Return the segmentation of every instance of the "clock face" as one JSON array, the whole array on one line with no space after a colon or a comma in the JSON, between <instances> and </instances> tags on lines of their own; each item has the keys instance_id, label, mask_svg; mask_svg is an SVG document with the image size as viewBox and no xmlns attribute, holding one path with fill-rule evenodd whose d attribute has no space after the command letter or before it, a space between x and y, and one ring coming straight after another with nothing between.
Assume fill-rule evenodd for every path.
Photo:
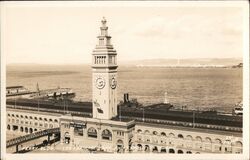
<instances>
[{"instance_id":1,"label":"clock face","mask_svg":"<svg viewBox=\"0 0 250 160\"><path fill-rule=\"evenodd\" d=\"M117 84L117 82L115 78L116 77L112 77L110 81L110 87L113 89L115 89Z\"/></svg>"},{"instance_id":2,"label":"clock face","mask_svg":"<svg viewBox=\"0 0 250 160\"><path fill-rule=\"evenodd\" d=\"M105 87L105 79L104 78L99 76L99 77L96 78L95 83L96 87L99 89L101 89Z\"/></svg>"}]
</instances>

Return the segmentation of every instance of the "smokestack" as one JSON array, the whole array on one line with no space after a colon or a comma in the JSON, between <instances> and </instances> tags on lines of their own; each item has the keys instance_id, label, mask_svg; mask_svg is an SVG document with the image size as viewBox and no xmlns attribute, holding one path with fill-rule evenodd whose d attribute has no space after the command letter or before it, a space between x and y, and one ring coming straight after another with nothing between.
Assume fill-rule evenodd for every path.
<instances>
[{"instance_id":1,"label":"smokestack","mask_svg":"<svg viewBox=\"0 0 250 160\"><path fill-rule=\"evenodd\" d=\"M124 103L130 102L129 101L129 95L130 94L126 93L124 95Z\"/></svg>"}]
</instances>

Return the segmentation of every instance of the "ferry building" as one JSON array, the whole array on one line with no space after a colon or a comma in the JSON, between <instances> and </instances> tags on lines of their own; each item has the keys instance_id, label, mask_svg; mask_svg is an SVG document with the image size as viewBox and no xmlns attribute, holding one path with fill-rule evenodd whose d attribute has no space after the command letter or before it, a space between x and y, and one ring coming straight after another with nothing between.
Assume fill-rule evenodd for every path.
<instances>
[{"instance_id":1,"label":"ferry building","mask_svg":"<svg viewBox=\"0 0 250 160\"><path fill-rule=\"evenodd\" d=\"M7 132L16 132L26 134L49 128L60 127L60 142L72 146L76 146L84 148L90 148L107 152L140 152L145 153L149 152L162 153L198 153L242 153L242 126L235 125L230 121L231 117L225 116L220 116L220 119L213 119L192 123L178 120L186 118L181 115L174 120L172 115L158 116L157 118L149 117L141 119L138 111L128 108L121 119L119 113L120 109L117 103L117 90L119 82L117 72L118 65L117 62L117 55L116 51L111 43L111 37L108 33L108 26L105 18L101 19L100 35L97 37L99 41L92 53L92 112L87 116L77 116L73 114L51 114L48 110L43 112L31 111L27 112L23 104L21 108L14 107L7 103ZM208 124L211 120L217 124ZM201 119L205 119L205 116L201 116ZM224 123L217 123L219 121ZM236 119L239 117L233 117Z\"/></svg>"},{"instance_id":2,"label":"ferry building","mask_svg":"<svg viewBox=\"0 0 250 160\"><path fill-rule=\"evenodd\" d=\"M97 147L106 151L112 152L116 150L128 150L132 143L133 133L135 126L135 121L127 121L111 120L117 116L117 70L117 55L116 51L111 43L111 36L108 35L108 28L106 24L106 20L104 17L101 22L103 24L100 28L101 32L98 37L99 41L92 53L92 108L92 114L93 118L85 118L68 116L64 116L60 118L61 122L61 142L71 143L73 142L79 146L90 147L94 148Z\"/></svg>"},{"instance_id":3,"label":"ferry building","mask_svg":"<svg viewBox=\"0 0 250 160\"><path fill-rule=\"evenodd\" d=\"M241 134L233 133L234 137L230 132L207 130L208 129L190 128L164 125L160 123L141 123L130 120L119 119L117 116L117 87L118 83L117 74L117 54L111 43L111 36L109 36L105 18L101 20L100 35L98 36L99 42L96 46L92 54L92 90L93 94L92 101L92 118L76 117L70 116L63 116L60 118L61 126L61 143L72 143L78 146L98 148L105 151L112 152L127 152L131 151L140 152L156 152L179 153L209 153L213 152L218 153L242 153L242 141Z\"/></svg>"}]
</instances>

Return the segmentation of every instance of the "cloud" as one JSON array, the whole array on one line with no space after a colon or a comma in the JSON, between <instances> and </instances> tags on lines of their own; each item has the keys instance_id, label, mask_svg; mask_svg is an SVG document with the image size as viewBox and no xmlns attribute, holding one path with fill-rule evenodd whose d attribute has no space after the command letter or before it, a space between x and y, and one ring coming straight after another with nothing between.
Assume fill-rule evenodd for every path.
<instances>
[{"instance_id":1,"label":"cloud","mask_svg":"<svg viewBox=\"0 0 250 160\"><path fill-rule=\"evenodd\" d=\"M184 14L177 17L169 17L165 16L165 17L161 16L153 17L144 21L142 21L132 26L128 29L120 29L124 34L128 34L146 38L148 37L167 38L175 38L173 39L180 38L185 38L191 36L196 36L201 38L205 36L210 36L214 37L223 36L240 36L242 32L241 28L239 27L241 22L240 21L239 16L234 17L230 17L230 15L220 16L221 15L207 17L206 15L188 14L190 15Z\"/></svg>"}]
</instances>

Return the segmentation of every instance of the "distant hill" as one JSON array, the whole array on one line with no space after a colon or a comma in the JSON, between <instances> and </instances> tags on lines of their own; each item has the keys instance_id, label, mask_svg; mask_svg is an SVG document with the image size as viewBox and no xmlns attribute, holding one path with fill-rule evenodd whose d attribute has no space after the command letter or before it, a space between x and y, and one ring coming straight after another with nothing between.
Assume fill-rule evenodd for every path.
<instances>
[{"instance_id":1,"label":"distant hill","mask_svg":"<svg viewBox=\"0 0 250 160\"><path fill-rule=\"evenodd\" d=\"M178 67L193 66L215 66L221 67L225 66L225 67L237 65L241 63L242 63L243 60L240 58L200 58L198 59L150 59L133 61L121 62L121 64L127 65L146 66L174 66Z\"/></svg>"}]
</instances>

